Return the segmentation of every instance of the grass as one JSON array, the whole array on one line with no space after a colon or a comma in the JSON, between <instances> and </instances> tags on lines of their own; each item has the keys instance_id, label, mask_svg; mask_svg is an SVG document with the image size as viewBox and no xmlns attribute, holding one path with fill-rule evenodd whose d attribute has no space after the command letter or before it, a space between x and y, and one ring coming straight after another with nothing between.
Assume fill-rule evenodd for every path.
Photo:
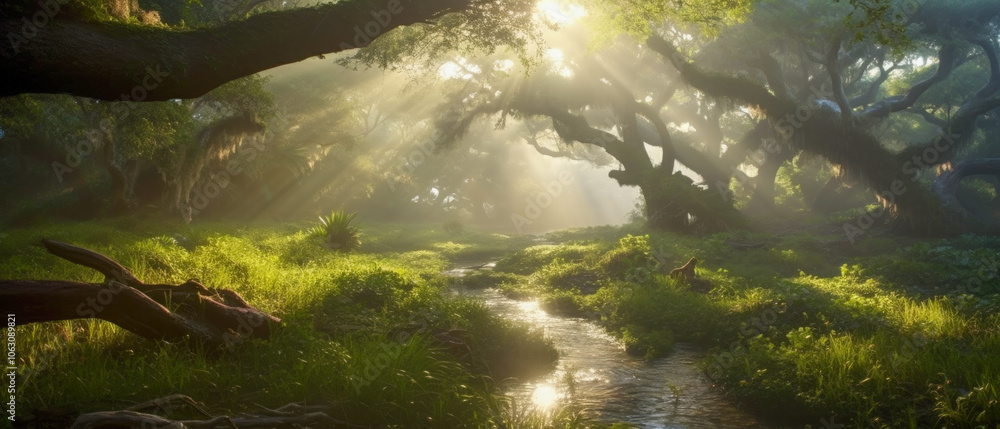
<instances>
[{"instance_id":1,"label":"grass","mask_svg":"<svg viewBox=\"0 0 1000 429\"><path fill-rule=\"evenodd\" d=\"M125 408L129 400L183 393L207 402L211 411L220 414L252 411L254 403L274 407L297 400L333 404L337 417L361 425L516 427L599 427L569 408L550 415L535 414L497 394L495 381L509 374L528 374L552 367L552 347L528 328L495 318L480 305L448 295L449 282L474 287L497 287L512 296L537 297L549 312L592 318L621 340L630 353L651 358L666 354L675 342L697 343L708 350L703 367L713 383L761 414L788 425L822 427L824 421L862 428L991 428L1000 420L1000 255L1000 239L968 236L945 240L868 238L851 247L840 236L795 232L780 235L742 232L697 237L650 233L635 227L567 230L547 235L539 242L530 238L400 225L366 225L366 240L357 254L330 253L294 225L233 226L229 225L177 226L124 220L71 226L55 225L10 232L0 244L3 277L101 281L97 274L47 255L36 243L42 236L84 245L118 259L146 281L177 283L195 277L212 286L232 287L257 306L284 319L287 325L272 340L248 342L230 352L212 355L180 345L153 344L103 322L79 321L20 326L17 331L27 366L44 369L23 379L22 409L55 410L69 406L76 412ZM696 273L711 289L696 293L686 281L665 274L694 256L700 260ZM496 267L456 281L440 275L447 267L498 259ZM431 334L452 331L469 340L466 350L449 349Z\"/></svg>"},{"instance_id":2,"label":"grass","mask_svg":"<svg viewBox=\"0 0 1000 429\"><path fill-rule=\"evenodd\" d=\"M205 403L210 412L220 415L254 411L258 404L271 408L298 401L332 406L333 417L364 426L453 427L470 424L489 426L508 417L494 381L551 369L557 356L550 343L537 332L494 316L478 303L451 296L441 271L460 258L485 256L516 249L523 241L499 235L464 233L459 236L405 227L371 228L359 253L333 253L297 225L159 225L125 219L100 223L43 226L27 230L9 230L0 243L0 272L5 279L57 279L100 282L100 274L47 254L38 242L44 237L84 246L116 259L146 282L179 283L193 277L210 286L234 289L256 307L282 318L285 325L270 340L245 341L232 350L206 352L190 345L151 343L104 321L82 320L17 326L19 357L30 371L19 379L18 416L34 415L36 427L65 427L77 413L125 408L134 403L181 392ZM466 347L451 348L434 337L443 333L460 334ZM181 409L175 417L196 417Z\"/></svg>"},{"instance_id":3,"label":"grass","mask_svg":"<svg viewBox=\"0 0 1000 429\"><path fill-rule=\"evenodd\" d=\"M622 340L628 352L652 358L666 354L676 340L699 344L709 350L704 367L712 380L730 394L780 423L823 427L820 420L843 422L860 428L973 427L992 428L1000 419L1000 315L999 239L968 236L947 240L872 238L850 247L841 237L799 232L777 236L744 232L691 237L609 228L604 231L564 231L546 238L554 244L532 247L506 255L496 268L521 279L501 281L499 287L515 297L537 297L549 311L592 318ZM696 273L712 287L708 293L693 292L686 281L670 278L664 274L694 255L701 261Z\"/></svg>"}]
</instances>

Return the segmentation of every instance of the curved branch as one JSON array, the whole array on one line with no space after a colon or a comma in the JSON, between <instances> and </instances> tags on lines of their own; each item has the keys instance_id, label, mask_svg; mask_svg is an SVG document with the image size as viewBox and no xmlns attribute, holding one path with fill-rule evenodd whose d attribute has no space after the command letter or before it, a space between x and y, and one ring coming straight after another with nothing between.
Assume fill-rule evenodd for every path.
<instances>
[{"instance_id":1,"label":"curved branch","mask_svg":"<svg viewBox=\"0 0 1000 429\"><path fill-rule=\"evenodd\" d=\"M910 107L929 89L934 85L946 79L957 65L956 58L956 48L954 44L947 44L940 49L938 56L938 67L934 75L929 78L914 85L903 95L888 97L880 101L861 112L861 116L873 118L885 117L891 113L900 111Z\"/></svg>"},{"instance_id":2,"label":"curved branch","mask_svg":"<svg viewBox=\"0 0 1000 429\"><path fill-rule=\"evenodd\" d=\"M914 106L907 109L904 111L906 112L920 115L928 122L939 127L944 128L947 126L948 122L934 115L923 108L918 107Z\"/></svg>"},{"instance_id":3,"label":"curved branch","mask_svg":"<svg viewBox=\"0 0 1000 429\"><path fill-rule=\"evenodd\" d=\"M879 65L880 74L868 87L863 94L850 100L849 104L853 108L869 104L875 102L877 96L881 87L890 76L891 72L898 68L899 63L895 62L892 66L887 69L880 64Z\"/></svg>"},{"instance_id":4,"label":"curved branch","mask_svg":"<svg viewBox=\"0 0 1000 429\"><path fill-rule=\"evenodd\" d=\"M134 276L130 271L120 264L101 254L87 249L52 240L43 239L42 243L49 253L76 264L91 268L105 275L106 281L113 280L120 282L131 287L141 286L145 284Z\"/></svg>"},{"instance_id":5,"label":"curved branch","mask_svg":"<svg viewBox=\"0 0 1000 429\"><path fill-rule=\"evenodd\" d=\"M989 96L1000 90L1000 59L998 56L997 46L995 40L985 39L975 39L970 41L983 49L984 54L987 58L990 66L990 77L986 85L977 92L974 96L976 98L984 98Z\"/></svg>"},{"instance_id":6,"label":"curved branch","mask_svg":"<svg viewBox=\"0 0 1000 429\"><path fill-rule=\"evenodd\" d=\"M895 157L902 163L908 162L926 167L931 167L953 161L956 153L966 145L974 137L977 126L978 117L1000 107L1000 95L990 98L969 100L950 121L946 122L942 129L942 135L933 138L926 142L911 146L898 153ZM924 153L935 153L937 158L932 162L914 162L922 159Z\"/></svg>"},{"instance_id":7,"label":"curved branch","mask_svg":"<svg viewBox=\"0 0 1000 429\"><path fill-rule=\"evenodd\" d=\"M780 65L773 55L760 52L757 58L747 62L752 66L760 70L764 75L769 88L773 91L776 96L786 98L790 97L788 89L782 74Z\"/></svg>"},{"instance_id":8,"label":"curved branch","mask_svg":"<svg viewBox=\"0 0 1000 429\"><path fill-rule=\"evenodd\" d=\"M660 168L668 169L672 173L676 156L676 152L668 129L665 123L653 107L646 104L636 102L637 113L653 124L657 132L659 139L659 146L662 150L662 154Z\"/></svg>"},{"instance_id":9,"label":"curved branch","mask_svg":"<svg viewBox=\"0 0 1000 429\"><path fill-rule=\"evenodd\" d=\"M232 21L216 27L190 30L145 27L105 22L81 22L62 18L64 14L56 15L32 37L0 44L0 55L5 58L4 67L0 68L0 96L28 93L65 93L106 100L160 101L169 99L198 97L228 81L281 65L300 61L311 57L365 46L375 37L397 27L430 21L446 13L467 10L474 0L351 0L322 5L318 7L257 14L240 21ZM21 19L0 20L0 34L21 35L24 24Z\"/></svg>"},{"instance_id":10,"label":"curved branch","mask_svg":"<svg viewBox=\"0 0 1000 429\"><path fill-rule=\"evenodd\" d=\"M768 89L753 81L721 74L713 74L703 71L692 64L670 43L658 35L653 35L646 39L646 44L650 49L659 54L676 67L685 81L690 85L709 96L723 98L736 99L752 105L756 105L773 117L782 117L789 113L794 112L795 106L790 100L779 97L771 93Z\"/></svg>"},{"instance_id":11,"label":"curved branch","mask_svg":"<svg viewBox=\"0 0 1000 429\"><path fill-rule=\"evenodd\" d=\"M959 184L967 177L979 175L988 175L1000 179L1000 158L991 158L989 159L980 159L965 161L954 164L952 169L944 173L936 179L933 185L933 189L939 196L946 206L964 215L971 215L960 203L957 198L957 192Z\"/></svg>"},{"instance_id":12,"label":"curved branch","mask_svg":"<svg viewBox=\"0 0 1000 429\"><path fill-rule=\"evenodd\" d=\"M565 158L575 160L583 160L579 157L577 157L570 153L560 150L554 150L541 145L537 140L535 136L536 130L529 126L525 125L532 134L523 137L528 144L533 147L535 151L542 155L555 158Z\"/></svg>"},{"instance_id":13,"label":"curved branch","mask_svg":"<svg viewBox=\"0 0 1000 429\"><path fill-rule=\"evenodd\" d=\"M840 109L841 118L844 126L852 126L853 122L853 112L845 91L843 78L841 74L841 65L839 53L840 53L842 42L838 36L833 42L825 57L824 65L827 70L832 83L832 89L835 100Z\"/></svg>"}]
</instances>

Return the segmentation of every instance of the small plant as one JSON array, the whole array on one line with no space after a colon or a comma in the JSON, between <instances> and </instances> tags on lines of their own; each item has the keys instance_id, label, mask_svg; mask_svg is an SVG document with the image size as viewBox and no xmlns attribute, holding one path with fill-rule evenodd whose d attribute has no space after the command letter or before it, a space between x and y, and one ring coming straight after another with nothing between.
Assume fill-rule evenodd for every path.
<instances>
[{"instance_id":1,"label":"small plant","mask_svg":"<svg viewBox=\"0 0 1000 429\"><path fill-rule=\"evenodd\" d=\"M348 252L357 249L361 244L359 239L360 233L359 227L351 225L357 213L347 213L343 211L334 211L328 216L319 216L320 224L312 227L307 230L310 235L324 238L326 246L334 250Z\"/></svg>"}]
</instances>

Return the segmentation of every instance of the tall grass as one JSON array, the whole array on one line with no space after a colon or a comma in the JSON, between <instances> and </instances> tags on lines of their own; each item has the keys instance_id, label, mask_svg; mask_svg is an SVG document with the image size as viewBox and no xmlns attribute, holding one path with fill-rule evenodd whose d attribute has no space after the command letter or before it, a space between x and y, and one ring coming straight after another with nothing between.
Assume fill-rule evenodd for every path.
<instances>
[{"instance_id":1,"label":"tall grass","mask_svg":"<svg viewBox=\"0 0 1000 429\"><path fill-rule=\"evenodd\" d=\"M501 236L465 233L458 244L479 250L437 251L439 243L456 243L456 238L444 233L371 234L359 253L331 253L296 225L262 225L243 227L228 225L182 226L115 222L44 226L32 229L10 231L0 244L0 277L11 279L57 279L100 282L100 274L47 254L38 242L45 237L87 247L116 259L146 282L178 283L193 277L211 287L233 288L255 306L284 319L284 326L269 340L246 341L229 350L207 352L194 345L149 342L104 321L80 320L18 326L17 337L22 368L29 369L19 381L19 415L50 415L53 409L72 410L68 414L125 408L132 404L179 392L204 402L210 412L221 415L255 411L259 405L271 408L298 401L331 406L334 417L365 426L448 427L487 424L500 417L495 406L499 393L491 380L550 367L556 357L554 349L539 333L491 315L482 305L451 296L441 271L460 256L493 254L518 248L520 240ZM467 350L453 350L434 337L448 331L466 334ZM48 421L51 428L66 422Z\"/></svg>"}]
</instances>

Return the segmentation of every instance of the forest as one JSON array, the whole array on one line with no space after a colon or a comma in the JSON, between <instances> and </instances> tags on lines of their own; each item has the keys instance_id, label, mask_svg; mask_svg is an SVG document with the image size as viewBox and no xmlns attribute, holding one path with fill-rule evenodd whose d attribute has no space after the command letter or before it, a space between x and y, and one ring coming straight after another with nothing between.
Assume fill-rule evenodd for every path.
<instances>
[{"instance_id":1,"label":"forest","mask_svg":"<svg viewBox=\"0 0 1000 429\"><path fill-rule=\"evenodd\" d=\"M1000 428L1000 2L991 0L84 0L7 0L0 5L0 263L0 311L7 319L3 341L3 428L103 428Z\"/></svg>"}]
</instances>

